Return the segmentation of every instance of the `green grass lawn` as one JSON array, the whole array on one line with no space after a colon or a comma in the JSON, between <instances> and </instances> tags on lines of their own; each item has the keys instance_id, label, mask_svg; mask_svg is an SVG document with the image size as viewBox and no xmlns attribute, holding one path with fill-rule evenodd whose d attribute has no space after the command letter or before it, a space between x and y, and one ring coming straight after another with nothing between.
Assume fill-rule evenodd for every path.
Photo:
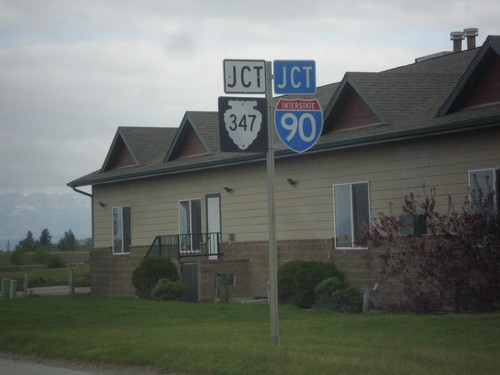
<instances>
[{"instance_id":1,"label":"green grass lawn","mask_svg":"<svg viewBox=\"0 0 500 375\"><path fill-rule=\"evenodd\" d=\"M29 288L51 286L68 285L69 281L69 271L74 270L74 278L75 286L89 286L90 265L78 265L78 266L61 268L53 268L51 269L42 267L30 266L15 266L0 268L0 278L8 278L17 280L17 290L22 290L24 281L24 274L27 273L29 282Z\"/></svg>"},{"instance_id":2,"label":"green grass lawn","mask_svg":"<svg viewBox=\"0 0 500 375\"><path fill-rule=\"evenodd\" d=\"M0 350L100 363L152 366L164 372L196 374L439 374L498 374L500 367L500 315L341 314L317 310L301 310L291 306L280 306L280 329L281 345L277 347L269 344L269 311L267 305L217 304L194 304L78 296L74 297L34 297L12 300L0 300Z\"/></svg>"}]
</instances>

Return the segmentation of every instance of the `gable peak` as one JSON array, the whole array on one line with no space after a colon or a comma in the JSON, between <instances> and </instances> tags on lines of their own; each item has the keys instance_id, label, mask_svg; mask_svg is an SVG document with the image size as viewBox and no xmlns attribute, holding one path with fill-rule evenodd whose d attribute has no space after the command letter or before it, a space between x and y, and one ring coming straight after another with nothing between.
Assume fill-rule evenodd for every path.
<instances>
[{"instance_id":1,"label":"gable peak","mask_svg":"<svg viewBox=\"0 0 500 375\"><path fill-rule=\"evenodd\" d=\"M165 158L165 161L170 161L178 158L205 155L211 153L210 149L190 117L187 112L179 128L168 152Z\"/></svg>"}]
</instances>

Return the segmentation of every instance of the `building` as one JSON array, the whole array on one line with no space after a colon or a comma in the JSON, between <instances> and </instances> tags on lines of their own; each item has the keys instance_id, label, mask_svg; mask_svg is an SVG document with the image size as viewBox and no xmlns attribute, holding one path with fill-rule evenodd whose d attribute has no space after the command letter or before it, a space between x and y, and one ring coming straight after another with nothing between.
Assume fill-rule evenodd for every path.
<instances>
[{"instance_id":1,"label":"building","mask_svg":"<svg viewBox=\"0 0 500 375\"><path fill-rule=\"evenodd\" d=\"M450 193L455 201L462 202L473 175L490 176L497 184L500 158L500 36L489 36L479 49L472 42L464 52L455 41L455 51L417 59L415 63L376 73L346 73L341 82L319 87L316 94L324 113L323 132L317 144L308 152L296 154L277 143L275 167L276 234L279 263L294 259L312 259L332 262L345 273L354 285L371 287L378 282L378 253L364 246L358 235L379 211L387 212L391 201L398 207L410 192L421 193L423 185L436 187L444 208ZM188 111L177 128L119 127L101 169L68 183L76 191L83 186L92 186L92 211L94 248L91 254L91 293L98 295L134 295L131 279L132 271L146 255L169 255L178 261L183 281L190 285L192 300L214 300L217 295L216 281L222 279L230 285L233 296L266 296L268 273L268 216L265 154L220 152L218 114L214 112L194 112ZM383 305L396 293L389 285L380 284L375 303Z\"/></svg>"}]
</instances>

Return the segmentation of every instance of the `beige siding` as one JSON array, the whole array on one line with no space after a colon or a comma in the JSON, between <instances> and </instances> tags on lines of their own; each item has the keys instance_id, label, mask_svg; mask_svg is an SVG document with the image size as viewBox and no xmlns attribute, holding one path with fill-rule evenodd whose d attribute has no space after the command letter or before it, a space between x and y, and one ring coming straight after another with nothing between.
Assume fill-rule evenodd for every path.
<instances>
[{"instance_id":1,"label":"beige siding","mask_svg":"<svg viewBox=\"0 0 500 375\"><path fill-rule=\"evenodd\" d=\"M405 196L412 192L421 194L423 184L437 188L440 202L444 206L449 192L459 208L467 192L468 170L500 167L500 129L468 134L429 138L424 140L400 142L394 144L339 151L326 154L308 154L290 158L276 160L276 198L277 240L312 239L330 239L333 235L333 219L332 184L369 181L372 219L380 211L387 211L389 201L394 203L395 211L399 210ZM146 179L108 185L94 186L95 247L111 246L111 210L113 206L128 205L132 206L132 244L137 246L150 245L157 234L178 234L178 201L184 199L202 198L202 223L205 231L205 194L221 193L222 230L227 241L229 233L235 233L235 241L258 241L267 240L267 190L265 162L249 165ZM292 178L298 182L296 188L288 185L287 178ZM231 187L234 192L226 193L223 189L224 185ZM107 204L103 209L98 205L99 200Z\"/></svg>"}]
</instances>

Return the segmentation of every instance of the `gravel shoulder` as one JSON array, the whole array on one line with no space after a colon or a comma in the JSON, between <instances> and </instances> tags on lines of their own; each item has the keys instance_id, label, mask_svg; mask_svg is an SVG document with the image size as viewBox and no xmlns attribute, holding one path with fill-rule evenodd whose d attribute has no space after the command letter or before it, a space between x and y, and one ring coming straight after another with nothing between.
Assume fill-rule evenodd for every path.
<instances>
[{"instance_id":1,"label":"gravel shoulder","mask_svg":"<svg viewBox=\"0 0 500 375\"><path fill-rule=\"evenodd\" d=\"M20 354L0 351L0 367L2 375L43 375L47 374L72 375L135 375L139 374L144 375L161 375L161 372L149 367L143 367L127 366L104 364L92 364L76 360L68 360L48 358L38 356L30 354Z\"/></svg>"}]
</instances>

